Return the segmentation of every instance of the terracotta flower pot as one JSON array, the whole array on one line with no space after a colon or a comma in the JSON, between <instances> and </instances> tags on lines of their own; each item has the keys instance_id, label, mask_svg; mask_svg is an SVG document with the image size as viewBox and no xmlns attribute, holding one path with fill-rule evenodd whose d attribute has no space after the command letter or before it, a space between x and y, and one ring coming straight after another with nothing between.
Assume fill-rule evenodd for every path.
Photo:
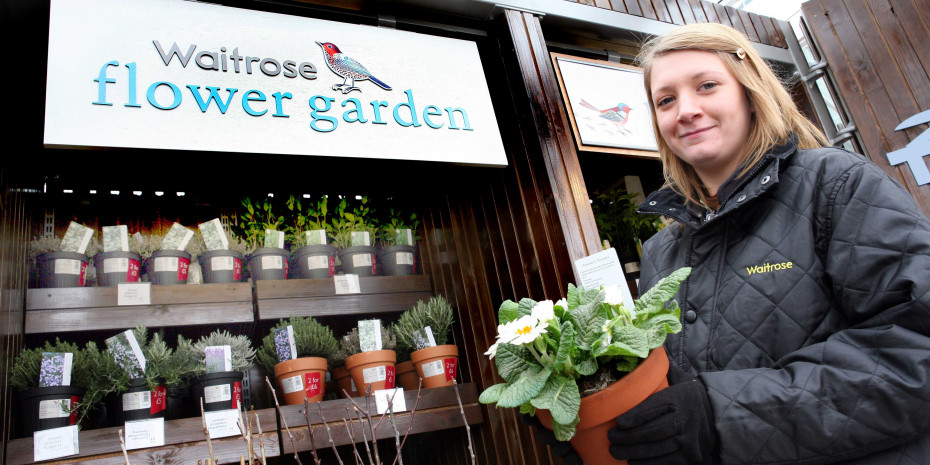
<instances>
[{"instance_id":1,"label":"terracotta flower pot","mask_svg":"<svg viewBox=\"0 0 930 465\"><path fill-rule=\"evenodd\" d=\"M322 400L325 393L325 376L327 369L327 362L325 358L315 357L303 357L278 363L274 368L276 381L284 394L284 403L288 405L298 405L303 404L304 398L308 398L310 402L318 402Z\"/></svg>"},{"instance_id":2,"label":"terracotta flower pot","mask_svg":"<svg viewBox=\"0 0 930 465\"><path fill-rule=\"evenodd\" d=\"M406 391L414 391L418 389L419 385L419 375L412 361L408 361L402 362L396 365L396 374L397 384Z\"/></svg>"},{"instance_id":3,"label":"terracotta flower pot","mask_svg":"<svg viewBox=\"0 0 930 465\"><path fill-rule=\"evenodd\" d=\"M346 395L342 391L348 392L351 397L359 397L357 390L348 370L345 366L341 366L333 368L332 375L338 388L338 396L343 397Z\"/></svg>"},{"instance_id":4,"label":"terracotta flower pot","mask_svg":"<svg viewBox=\"0 0 930 465\"><path fill-rule=\"evenodd\" d=\"M360 395L383 389L392 389L395 385L395 369L396 355L393 350L379 350L360 353L346 358L346 367L349 371ZM367 389L370 384L370 390Z\"/></svg>"},{"instance_id":5,"label":"terracotta flower pot","mask_svg":"<svg viewBox=\"0 0 930 465\"><path fill-rule=\"evenodd\" d=\"M627 461L616 460L610 455L607 431L614 426L615 418L626 412L656 392L668 387L667 376L669 362L664 348L660 347L651 351L649 356L633 371L601 391L582 398L579 412L580 420L576 427L577 432L570 442L583 461L588 464L605 464L626 465ZM551 429L552 416L548 410L537 410L536 414L543 425Z\"/></svg>"},{"instance_id":6,"label":"terracotta flower pot","mask_svg":"<svg viewBox=\"0 0 930 465\"><path fill-rule=\"evenodd\" d=\"M423 388L430 388L451 386L456 375L458 350L457 346L446 344L427 348L415 351L411 355L411 360L416 367L419 375L423 380Z\"/></svg>"}]
</instances>

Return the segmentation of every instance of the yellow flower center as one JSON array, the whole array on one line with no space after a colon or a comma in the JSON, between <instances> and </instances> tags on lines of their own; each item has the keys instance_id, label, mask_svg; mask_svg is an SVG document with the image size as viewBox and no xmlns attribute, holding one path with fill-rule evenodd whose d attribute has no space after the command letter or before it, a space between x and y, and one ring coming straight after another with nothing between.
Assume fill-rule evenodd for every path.
<instances>
[{"instance_id":1,"label":"yellow flower center","mask_svg":"<svg viewBox=\"0 0 930 465\"><path fill-rule=\"evenodd\" d=\"M526 326L523 328L517 329L517 333L522 336L522 335L526 335L530 333L532 329L530 326Z\"/></svg>"}]
</instances>

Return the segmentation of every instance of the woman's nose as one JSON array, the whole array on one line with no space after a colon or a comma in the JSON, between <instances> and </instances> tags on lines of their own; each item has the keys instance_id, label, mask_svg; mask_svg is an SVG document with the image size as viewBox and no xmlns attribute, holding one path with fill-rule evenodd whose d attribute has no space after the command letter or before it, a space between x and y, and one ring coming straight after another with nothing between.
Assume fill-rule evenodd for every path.
<instances>
[{"instance_id":1,"label":"woman's nose","mask_svg":"<svg viewBox=\"0 0 930 465\"><path fill-rule=\"evenodd\" d=\"M678 97L678 119L681 121L689 121L702 114L702 111L698 101L693 96L687 95L682 95Z\"/></svg>"}]
</instances>

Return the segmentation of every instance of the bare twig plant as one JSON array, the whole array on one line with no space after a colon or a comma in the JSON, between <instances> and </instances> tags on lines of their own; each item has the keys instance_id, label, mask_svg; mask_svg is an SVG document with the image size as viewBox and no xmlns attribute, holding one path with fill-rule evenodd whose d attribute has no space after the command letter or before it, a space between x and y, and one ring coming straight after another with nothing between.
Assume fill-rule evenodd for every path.
<instances>
[{"instance_id":1,"label":"bare twig plant","mask_svg":"<svg viewBox=\"0 0 930 465\"><path fill-rule=\"evenodd\" d=\"M304 400L304 405L305 407L303 411L307 422L308 429L307 433L309 437L311 445L311 449L312 455L315 465L321 465L321 462L318 456L317 452L317 448L315 444L315 440L313 434L313 425L310 419L309 408L309 399L305 397Z\"/></svg>"},{"instance_id":2,"label":"bare twig plant","mask_svg":"<svg viewBox=\"0 0 930 465\"><path fill-rule=\"evenodd\" d=\"M356 460L356 465L364 465L363 461L357 449L356 444L355 438L350 427L346 418L342 418L344 423L349 437L352 443L353 450L354 456ZM348 404L346 407L348 413L349 409Z\"/></svg>"},{"instance_id":3,"label":"bare twig plant","mask_svg":"<svg viewBox=\"0 0 930 465\"><path fill-rule=\"evenodd\" d=\"M123 429L119 429L118 432L119 439L122 452L124 456L124 459L125 465L131 465L128 455L124 439L123 433Z\"/></svg>"},{"instance_id":4,"label":"bare twig plant","mask_svg":"<svg viewBox=\"0 0 930 465\"><path fill-rule=\"evenodd\" d=\"M273 397L278 414L281 419L286 431L290 441L296 463L299 465L303 465L299 458L294 438L288 426L285 418L281 410L280 405L276 396L276 392L272 384L266 375L265 379Z\"/></svg>"},{"instance_id":5,"label":"bare twig plant","mask_svg":"<svg viewBox=\"0 0 930 465\"><path fill-rule=\"evenodd\" d=\"M453 379L453 387L455 391L456 396L465 427L468 440L468 448L472 464L474 465L476 462L476 457L473 449L472 438L470 432L470 427L467 420L461 400L457 385L457 380Z\"/></svg>"},{"instance_id":6,"label":"bare twig plant","mask_svg":"<svg viewBox=\"0 0 930 465\"><path fill-rule=\"evenodd\" d=\"M202 422L203 432L206 439L207 444L209 453L208 465L212 464L213 465L217 463L214 453L211 438L205 417L205 414L203 406L203 398L200 398L200 406Z\"/></svg>"},{"instance_id":7,"label":"bare twig plant","mask_svg":"<svg viewBox=\"0 0 930 465\"><path fill-rule=\"evenodd\" d=\"M422 382L422 378L420 378L418 384L417 397L409 419L408 428L398 448L398 455L392 465L396 464L400 456L401 450L405 444L408 437L413 427L416 414L418 406L421 396Z\"/></svg>"},{"instance_id":8,"label":"bare twig plant","mask_svg":"<svg viewBox=\"0 0 930 465\"><path fill-rule=\"evenodd\" d=\"M322 407L321 403L317 403L318 408L321 421L325 427L326 432L332 448L336 458L339 465L344 465L334 443L333 437L331 431L331 429L327 421L324 416Z\"/></svg>"}]
</instances>

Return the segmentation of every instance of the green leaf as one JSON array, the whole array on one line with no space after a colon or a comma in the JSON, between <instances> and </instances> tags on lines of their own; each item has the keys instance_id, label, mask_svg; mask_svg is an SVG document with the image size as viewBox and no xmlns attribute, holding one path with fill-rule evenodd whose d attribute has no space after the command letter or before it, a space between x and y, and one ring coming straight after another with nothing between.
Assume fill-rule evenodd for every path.
<instances>
[{"instance_id":1,"label":"green leaf","mask_svg":"<svg viewBox=\"0 0 930 465\"><path fill-rule=\"evenodd\" d=\"M611 328L612 341L604 355L613 356L633 356L645 358L649 355L647 332L634 326L625 325Z\"/></svg>"},{"instance_id":2,"label":"green leaf","mask_svg":"<svg viewBox=\"0 0 930 465\"><path fill-rule=\"evenodd\" d=\"M643 294L635 303L635 312L638 318L644 316L660 311L664 308L665 302L673 298L677 293L682 283L689 275L691 271L691 267L683 267L673 272L668 276L662 279L655 285Z\"/></svg>"},{"instance_id":3,"label":"green leaf","mask_svg":"<svg viewBox=\"0 0 930 465\"><path fill-rule=\"evenodd\" d=\"M576 431L576 426L580 421L580 417L576 416L575 420L567 424L561 424L554 421L552 424L555 437L560 441L569 441L575 435Z\"/></svg>"},{"instance_id":4,"label":"green leaf","mask_svg":"<svg viewBox=\"0 0 930 465\"><path fill-rule=\"evenodd\" d=\"M513 383L525 372L530 372L535 373L542 369L528 349L510 344L504 343L499 345L496 353L495 360L499 375L509 383Z\"/></svg>"},{"instance_id":5,"label":"green leaf","mask_svg":"<svg viewBox=\"0 0 930 465\"><path fill-rule=\"evenodd\" d=\"M505 324L517 319L519 317L518 308L518 304L509 299L501 304L498 314L499 314L499 324Z\"/></svg>"},{"instance_id":6,"label":"green leaf","mask_svg":"<svg viewBox=\"0 0 930 465\"><path fill-rule=\"evenodd\" d=\"M536 409L536 408L529 403L525 403L520 406L520 413L523 414L535 415Z\"/></svg>"},{"instance_id":7,"label":"green leaf","mask_svg":"<svg viewBox=\"0 0 930 465\"><path fill-rule=\"evenodd\" d=\"M538 303L530 298L524 298L520 300L518 307L518 316L520 317L524 316L531 315L533 307Z\"/></svg>"},{"instance_id":8,"label":"green leaf","mask_svg":"<svg viewBox=\"0 0 930 465\"><path fill-rule=\"evenodd\" d=\"M509 385L500 395L497 405L499 407L517 407L529 401L538 395L552 372L551 368L547 367L535 373L527 371L514 382Z\"/></svg>"},{"instance_id":9,"label":"green leaf","mask_svg":"<svg viewBox=\"0 0 930 465\"><path fill-rule=\"evenodd\" d=\"M568 320L572 322L576 330L576 346L581 350L590 350L591 347L601 334L603 326L607 321L606 313L599 302L593 301L582 305L572 311L568 316Z\"/></svg>"},{"instance_id":10,"label":"green leaf","mask_svg":"<svg viewBox=\"0 0 930 465\"><path fill-rule=\"evenodd\" d=\"M592 289L582 290L579 296L579 305L584 305L591 302L603 302L606 294L606 292L598 288L599 289Z\"/></svg>"},{"instance_id":11,"label":"green leaf","mask_svg":"<svg viewBox=\"0 0 930 465\"><path fill-rule=\"evenodd\" d=\"M571 363L571 354L575 347L574 343L575 337L575 333L574 326L571 321L567 321L562 324L561 333L561 337L559 343L559 347L554 362L557 370L561 370L566 363Z\"/></svg>"},{"instance_id":12,"label":"green leaf","mask_svg":"<svg viewBox=\"0 0 930 465\"><path fill-rule=\"evenodd\" d=\"M507 383L500 383L492 386L487 389L480 394L479 398L479 402L485 404L492 404L498 402L501 394L507 387Z\"/></svg>"},{"instance_id":13,"label":"green leaf","mask_svg":"<svg viewBox=\"0 0 930 465\"><path fill-rule=\"evenodd\" d=\"M529 402L538 409L546 409L550 410L554 421L563 424L569 424L574 421L578 414L580 406L580 395L578 386L574 378L554 374L547 379L545 384L537 396Z\"/></svg>"},{"instance_id":14,"label":"green leaf","mask_svg":"<svg viewBox=\"0 0 930 465\"><path fill-rule=\"evenodd\" d=\"M577 373L582 376L588 376L594 374L598 368L598 364L594 358L587 357L575 362L574 368Z\"/></svg>"},{"instance_id":15,"label":"green leaf","mask_svg":"<svg viewBox=\"0 0 930 465\"><path fill-rule=\"evenodd\" d=\"M638 366L642 359L638 357L619 357L616 361L616 370L620 372L631 372Z\"/></svg>"},{"instance_id":16,"label":"green leaf","mask_svg":"<svg viewBox=\"0 0 930 465\"><path fill-rule=\"evenodd\" d=\"M579 305L579 292L577 288L573 284L569 283L568 286L566 301L568 305L568 310L577 308Z\"/></svg>"}]
</instances>

